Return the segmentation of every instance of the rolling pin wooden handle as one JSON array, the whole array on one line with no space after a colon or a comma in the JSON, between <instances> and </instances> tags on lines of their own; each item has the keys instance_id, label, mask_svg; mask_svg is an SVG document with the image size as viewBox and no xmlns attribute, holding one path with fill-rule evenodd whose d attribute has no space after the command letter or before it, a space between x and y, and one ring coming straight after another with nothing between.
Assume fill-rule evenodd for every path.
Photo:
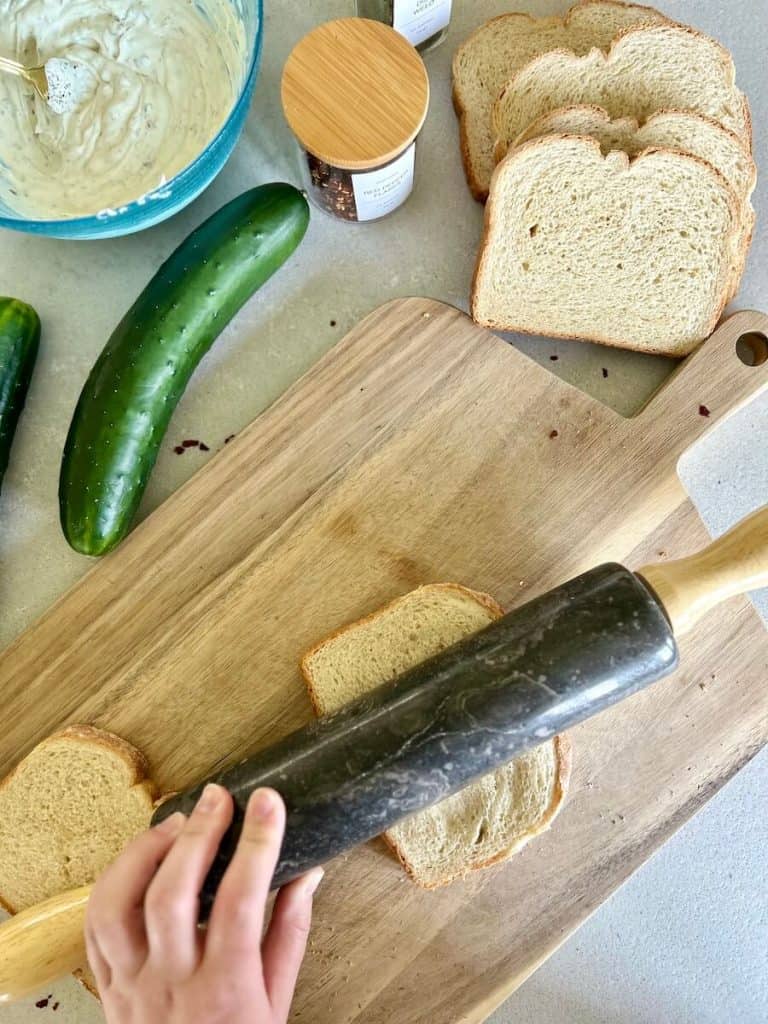
<instances>
[{"instance_id":1,"label":"rolling pin wooden handle","mask_svg":"<svg viewBox=\"0 0 768 1024\"><path fill-rule=\"evenodd\" d=\"M686 558L643 567L637 571L652 588L662 603L676 635L681 636L690 630L707 611L728 598L768 586L768 505L748 517L700 552Z\"/></svg>"},{"instance_id":2,"label":"rolling pin wooden handle","mask_svg":"<svg viewBox=\"0 0 768 1024\"><path fill-rule=\"evenodd\" d=\"M86 908L91 891L90 885L55 896L16 915L0 925L0 1003L12 1002L38 991L52 982L87 963L84 934Z\"/></svg>"}]
</instances>

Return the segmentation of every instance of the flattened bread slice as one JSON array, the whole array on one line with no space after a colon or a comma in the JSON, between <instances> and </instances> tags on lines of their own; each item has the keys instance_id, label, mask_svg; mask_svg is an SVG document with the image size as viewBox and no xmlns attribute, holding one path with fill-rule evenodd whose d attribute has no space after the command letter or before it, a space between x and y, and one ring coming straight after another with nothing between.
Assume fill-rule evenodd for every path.
<instances>
[{"instance_id":1,"label":"flattened bread slice","mask_svg":"<svg viewBox=\"0 0 768 1024\"><path fill-rule=\"evenodd\" d=\"M535 120L516 141L518 145L535 138L555 134L571 134L591 136L598 141L604 153L619 148L633 158L648 148L666 148L688 153L707 161L722 175L734 191L740 203L741 235L738 242L729 301L738 289L755 222L755 212L750 200L756 181L756 167L749 148L736 134L704 115L678 110L658 111L640 126L635 118L623 117L612 120L607 111L597 106L577 105L555 110Z\"/></svg>"},{"instance_id":2,"label":"flattened bread slice","mask_svg":"<svg viewBox=\"0 0 768 1024\"><path fill-rule=\"evenodd\" d=\"M725 179L707 162L677 151L647 150L632 161L623 151L604 154L593 138L559 135L536 139L512 150L494 174L471 300L472 316L477 322L497 329L589 340L652 353L680 356L688 354L715 327L732 285L732 270L741 233L739 203Z\"/></svg>"},{"instance_id":3,"label":"flattened bread slice","mask_svg":"<svg viewBox=\"0 0 768 1024\"><path fill-rule=\"evenodd\" d=\"M667 24L626 30L615 39L607 53L594 49L582 57L564 50L554 50L533 59L507 82L493 107L492 124L496 140L495 155L499 159L506 151L537 118L558 108L576 104L593 104L604 108L611 117L631 116L641 122L659 110L674 109L704 114L735 133L751 148L751 121L746 97L735 87L735 69L729 52L716 41L686 26Z\"/></svg>"},{"instance_id":4,"label":"flattened bread slice","mask_svg":"<svg viewBox=\"0 0 768 1024\"><path fill-rule=\"evenodd\" d=\"M435 888L476 869L504 860L549 826L563 802L570 771L570 743L563 736L553 739L438 804L402 822L384 834L412 879L425 888ZM313 648L302 659L301 668L317 715L327 714L490 623L504 612L491 597L453 584L426 585L398 599L364 619L347 626Z\"/></svg>"},{"instance_id":5,"label":"flattened bread slice","mask_svg":"<svg viewBox=\"0 0 768 1024\"><path fill-rule=\"evenodd\" d=\"M127 742L107 732L87 726L70 726L44 740L0 783L0 905L13 914L61 892L92 882L133 837L149 827L156 791L148 779L145 758ZM95 981L87 969L78 976L95 995Z\"/></svg>"},{"instance_id":6,"label":"flattened bread slice","mask_svg":"<svg viewBox=\"0 0 768 1024\"><path fill-rule=\"evenodd\" d=\"M586 0L575 5L563 16L536 18L524 13L505 14L492 19L472 33L456 52L453 61L453 91L454 105L460 121L461 147L467 181L474 197L482 202L486 199L494 166L491 110L503 85L521 68L533 58L552 49L563 48L582 55L595 47L606 49L621 30L634 26L669 22L665 16L652 8L610 0Z\"/></svg>"}]
</instances>

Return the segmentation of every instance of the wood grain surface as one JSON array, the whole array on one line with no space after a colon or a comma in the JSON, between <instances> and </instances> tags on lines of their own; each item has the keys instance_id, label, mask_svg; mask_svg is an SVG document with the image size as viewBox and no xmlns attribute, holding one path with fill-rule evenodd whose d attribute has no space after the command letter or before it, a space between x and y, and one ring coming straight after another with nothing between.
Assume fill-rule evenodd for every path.
<instances>
[{"instance_id":1,"label":"wood grain surface","mask_svg":"<svg viewBox=\"0 0 768 1024\"><path fill-rule=\"evenodd\" d=\"M323 23L315 28L294 47L284 67L281 82L281 98L285 117L301 145L310 153L333 166L356 170L365 170L381 166L399 155L417 136L425 120L429 103L429 80L424 63L414 47L395 29L378 21L356 18L344 18Z\"/></svg>"},{"instance_id":2,"label":"wood grain surface","mask_svg":"<svg viewBox=\"0 0 768 1024\"><path fill-rule=\"evenodd\" d=\"M302 652L328 632L423 582L453 580L488 591L510 607L603 560L616 559L632 566L688 554L708 539L676 476L676 460L707 428L768 385L768 365L746 367L735 355L735 341L744 331L768 332L768 317L740 312L725 323L633 420L624 419L548 373L455 310L428 299L395 300L372 314L11 646L0 659L3 728L0 737L0 772L4 773L41 738L67 722L87 722L118 732L147 753L160 786L178 789L278 738L312 715L296 664ZM418 891L378 841L333 862L318 896L316 925L293 1013L298 1022L479 1023L603 900L765 742L768 725L768 639L749 602L736 598L709 614L682 642L682 667L673 677L573 731L575 774L570 800L552 830L507 864L433 893Z\"/></svg>"}]
</instances>

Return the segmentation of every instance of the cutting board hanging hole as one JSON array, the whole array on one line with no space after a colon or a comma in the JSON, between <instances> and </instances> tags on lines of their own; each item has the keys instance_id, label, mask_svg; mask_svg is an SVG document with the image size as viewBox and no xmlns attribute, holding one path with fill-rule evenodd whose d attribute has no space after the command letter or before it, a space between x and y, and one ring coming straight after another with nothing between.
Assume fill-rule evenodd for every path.
<instances>
[{"instance_id":1,"label":"cutting board hanging hole","mask_svg":"<svg viewBox=\"0 0 768 1024\"><path fill-rule=\"evenodd\" d=\"M736 352L741 362L750 367L756 367L765 363L768 358L768 337L760 331L751 331L743 334L736 340Z\"/></svg>"}]
</instances>

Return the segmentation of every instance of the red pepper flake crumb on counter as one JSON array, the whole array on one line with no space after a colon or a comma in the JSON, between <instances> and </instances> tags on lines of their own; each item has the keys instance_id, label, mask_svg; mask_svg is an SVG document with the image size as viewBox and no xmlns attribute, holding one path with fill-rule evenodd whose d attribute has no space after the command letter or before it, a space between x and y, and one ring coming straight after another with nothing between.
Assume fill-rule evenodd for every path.
<instances>
[{"instance_id":1,"label":"red pepper flake crumb on counter","mask_svg":"<svg viewBox=\"0 0 768 1024\"><path fill-rule=\"evenodd\" d=\"M549 357L551 361L558 361L559 357L558 355L554 354Z\"/></svg>"},{"instance_id":2,"label":"red pepper flake crumb on counter","mask_svg":"<svg viewBox=\"0 0 768 1024\"><path fill-rule=\"evenodd\" d=\"M337 322L335 319L331 319L330 321L330 325L331 327L335 327L337 326Z\"/></svg>"},{"instance_id":3,"label":"red pepper flake crumb on counter","mask_svg":"<svg viewBox=\"0 0 768 1024\"><path fill-rule=\"evenodd\" d=\"M550 439L554 439L558 437L559 435L557 430L554 429L550 431L549 436Z\"/></svg>"},{"instance_id":4,"label":"red pepper flake crumb on counter","mask_svg":"<svg viewBox=\"0 0 768 1024\"><path fill-rule=\"evenodd\" d=\"M48 1006L50 1001L53 997L51 993L48 996L39 1000L35 1004L35 1006L40 1009L44 1009Z\"/></svg>"},{"instance_id":5,"label":"red pepper flake crumb on counter","mask_svg":"<svg viewBox=\"0 0 768 1024\"><path fill-rule=\"evenodd\" d=\"M707 419L710 415L710 411L708 407L704 404L700 404L698 410L699 414Z\"/></svg>"},{"instance_id":6,"label":"red pepper flake crumb on counter","mask_svg":"<svg viewBox=\"0 0 768 1024\"><path fill-rule=\"evenodd\" d=\"M182 454L187 450L195 447L202 451L210 451L210 447L202 441L197 439L185 439L180 445L176 445L173 450L177 454Z\"/></svg>"},{"instance_id":7,"label":"red pepper flake crumb on counter","mask_svg":"<svg viewBox=\"0 0 768 1024\"><path fill-rule=\"evenodd\" d=\"M608 377L608 369L604 367L601 368L602 376L604 379Z\"/></svg>"},{"instance_id":8,"label":"red pepper flake crumb on counter","mask_svg":"<svg viewBox=\"0 0 768 1024\"><path fill-rule=\"evenodd\" d=\"M229 443L235 438L236 434L235 435L234 433L229 435L225 438L224 443L225 445Z\"/></svg>"},{"instance_id":9,"label":"red pepper flake crumb on counter","mask_svg":"<svg viewBox=\"0 0 768 1024\"><path fill-rule=\"evenodd\" d=\"M52 1009L53 1011L57 1011L60 1005L60 1004L58 1001L53 1004Z\"/></svg>"}]
</instances>

